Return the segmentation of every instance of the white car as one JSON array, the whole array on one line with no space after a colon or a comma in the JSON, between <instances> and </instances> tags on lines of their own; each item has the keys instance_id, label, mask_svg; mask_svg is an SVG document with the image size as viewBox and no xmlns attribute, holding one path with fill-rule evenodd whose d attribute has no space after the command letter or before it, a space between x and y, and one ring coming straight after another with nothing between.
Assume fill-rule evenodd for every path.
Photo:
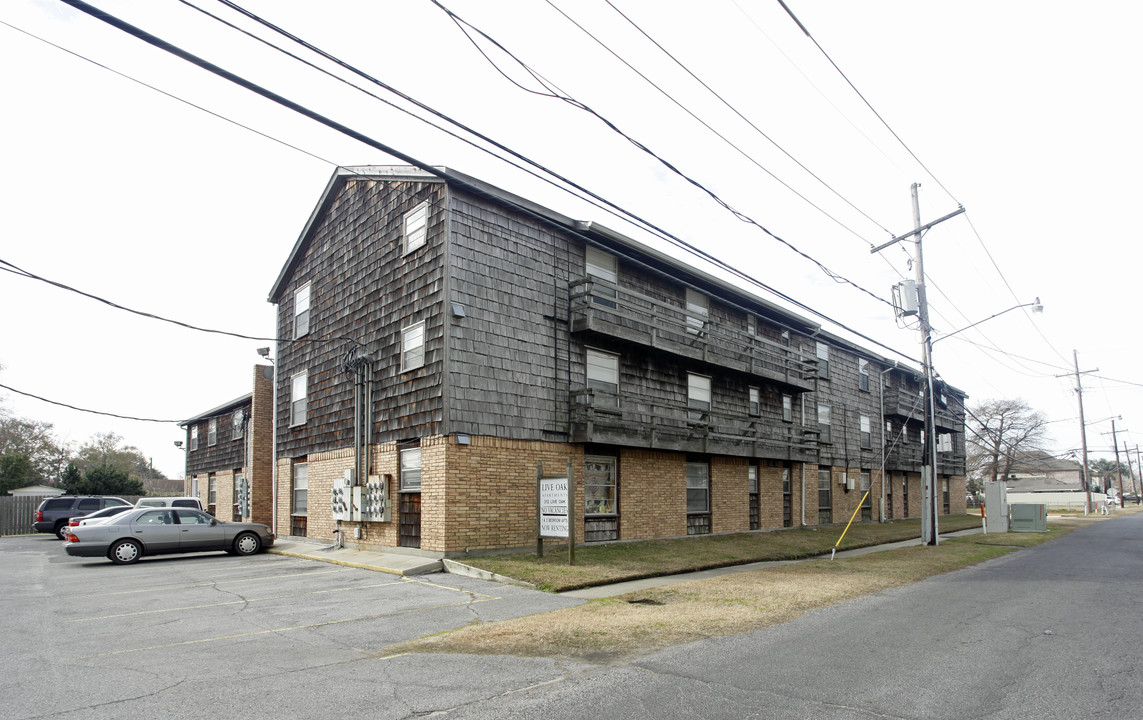
<instances>
[{"instance_id":1,"label":"white car","mask_svg":"<svg viewBox=\"0 0 1143 720\"><path fill-rule=\"evenodd\" d=\"M141 498L135 503L135 508L151 507L158 508L175 507L190 508L198 510L204 510L199 498L190 496L180 496L178 497L147 497Z\"/></svg>"},{"instance_id":2,"label":"white car","mask_svg":"<svg viewBox=\"0 0 1143 720\"><path fill-rule=\"evenodd\" d=\"M127 505L120 505L116 506L111 506L83 516L69 518L68 528L72 528L103 523L122 512L133 509L133 506Z\"/></svg>"}]
</instances>

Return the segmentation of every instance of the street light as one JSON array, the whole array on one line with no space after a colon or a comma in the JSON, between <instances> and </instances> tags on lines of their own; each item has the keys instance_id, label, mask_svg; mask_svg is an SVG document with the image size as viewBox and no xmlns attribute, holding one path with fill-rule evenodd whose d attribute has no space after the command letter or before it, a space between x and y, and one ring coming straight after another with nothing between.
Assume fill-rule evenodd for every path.
<instances>
[{"instance_id":1,"label":"street light","mask_svg":"<svg viewBox=\"0 0 1143 720\"><path fill-rule=\"evenodd\" d=\"M974 327L994 318L1020 308L1031 307L1034 314L1042 314L1044 309L1038 296L1033 303L1020 304L994 314L988 317L940 337L932 341L932 345L942 340Z\"/></svg>"}]
</instances>

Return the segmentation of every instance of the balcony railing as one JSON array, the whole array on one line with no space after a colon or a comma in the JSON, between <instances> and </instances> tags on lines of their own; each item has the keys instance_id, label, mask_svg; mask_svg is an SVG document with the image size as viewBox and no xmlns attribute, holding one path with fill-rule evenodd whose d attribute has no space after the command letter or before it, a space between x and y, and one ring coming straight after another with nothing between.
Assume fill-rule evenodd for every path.
<instances>
[{"instance_id":1,"label":"balcony railing","mask_svg":"<svg viewBox=\"0 0 1143 720\"><path fill-rule=\"evenodd\" d=\"M675 405L593 389L577 389L571 393L572 442L609 444L678 451L811 462L816 462L817 430L767 419L692 409L680 404Z\"/></svg>"},{"instance_id":2,"label":"balcony railing","mask_svg":"<svg viewBox=\"0 0 1143 720\"><path fill-rule=\"evenodd\" d=\"M895 416L924 422L924 397L918 391L895 388L886 388L884 394L884 409L886 416ZM947 408L937 402L935 419L936 427L940 430L950 430L963 433L963 409L959 409L950 404Z\"/></svg>"},{"instance_id":3,"label":"balcony railing","mask_svg":"<svg viewBox=\"0 0 1143 720\"><path fill-rule=\"evenodd\" d=\"M666 303L615 284L589 277L572 281L570 288L571 328L573 332L594 332L775 381L797 391L813 391L816 372L816 359L804 356L796 350L737 329L720 325L677 306Z\"/></svg>"},{"instance_id":4,"label":"balcony railing","mask_svg":"<svg viewBox=\"0 0 1143 720\"><path fill-rule=\"evenodd\" d=\"M890 471L911 472L921 472L925 464L924 452L920 444L908 444L895 447L886 454L886 469ZM950 453L937 452L937 473L943 475L956 475L963 476L965 472L965 459L963 453L958 451Z\"/></svg>"}]
</instances>

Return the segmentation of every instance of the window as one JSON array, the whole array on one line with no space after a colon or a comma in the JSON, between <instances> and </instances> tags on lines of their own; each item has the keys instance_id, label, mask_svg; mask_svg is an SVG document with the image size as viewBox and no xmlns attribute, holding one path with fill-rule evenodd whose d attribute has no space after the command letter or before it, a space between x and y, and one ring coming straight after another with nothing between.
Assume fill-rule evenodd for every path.
<instances>
[{"instance_id":1,"label":"window","mask_svg":"<svg viewBox=\"0 0 1143 720\"><path fill-rule=\"evenodd\" d=\"M420 492L421 488L422 456L420 447L400 450L400 491L405 492Z\"/></svg>"},{"instance_id":2,"label":"window","mask_svg":"<svg viewBox=\"0 0 1143 720\"><path fill-rule=\"evenodd\" d=\"M859 389L863 391L869 391L870 387L868 368L869 362L863 359L859 359L858 363L859 377Z\"/></svg>"},{"instance_id":3,"label":"window","mask_svg":"<svg viewBox=\"0 0 1143 720\"><path fill-rule=\"evenodd\" d=\"M823 405L818 405L817 411L820 436L820 441L826 443L832 442L831 431L831 410L829 406Z\"/></svg>"},{"instance_id":4,"label":"window","mask_svg":"<svg viewBox=\"0 0 1143 720\"><path fill-rule=\"evenodd\" d=\"M787 347L790 345L790 335L789 331L782 331L780 337L781 345Z\"/></svg>"},{"instance_id":5,"label":"window","mask_svg":"<svg viewBox=\"0 0 1143 720\"><path fill-rule=\"evenodd\" d=\"M602 285L593 285L592 292L593 302L609 308L615 308L616 288L607 286L607 282L614 286L618 282L617 263L616 257L607 252L593 246L587 246L585 254L585 272L591 278L603 281Z\"/></svg>"},{"instance_id":6,"label":"window","mask_svg":"<svg viewBox=\"0 0 1143 720\"><path fill-rule=\"evenodd\" d=\"M947 479L941 479L942 501L944 514L950 514L950 497L949 480Z\"/></svg>"},{"instance_id":7,"label":"window","mask_svg":"<svg viewBox=\"0 0 1143 720\"><path fill-rule=\"evenodd\" d=\"M213 446L217 444L218 426L218 421L216 417L208 421L208 446Z\"/></svg>"},{"instance_id":8,"label":"window","mask_svg":"<svg viewBox=\"0 0 1143 720\"><path fill-rule=\"evenodd\" d=\"M710 510L709 477L709 464L705 462L696 462L688 461L686 465L687 509L688 514L706 513Z\"/></svg>"},{"instance_id":9,"label":"window","mask_svg":"<svg viewBox=\"0 0 1143 720\"><path fill-rule=\"evenodd\" d=\"M427 219L429 203L425 201L406 214L404 220L404 254L412 252L425 244L427 239Z\"/></svg>"},{"instance_id":10,"label":"window","mask_svg":"<svg viewBox=\"0 0 1143 720\"><path fill-rule=\"evenodd\" d=\"M216 505L217 491L217 483L215 474L211 473L209 476L208 485L208 505L212 508Z\"/></svg>"},{"instance_id":11,"label":"window","mask_svg":"<svg viewBox=\"0 0 1143 720\"><path fill-rule=\"evenodd\" d=\"M689 410L688 415L689 419L696 421L702 420L711 407L711 377L688 373L688 406Z\"/></svg>"},{"instance_id":12,"label":"window","mask_svg":"<svg viewBox=\"0 0 1143 720\"><path fill-rule=\"evenodd\" d=\"M859 416L860 428L860 446L864 449L871 449L871 422L869 416Z\"/></svg>"},{"instance_id":13,"label":"window","mask_svg":"<svg viewBox=\"0 0 1143 720\"><path fill-rule=\"evenodd\" d=\"M293 470L293 502L292 515L304 516L308 514L308 463L302 462L294 463Z\"/></svg>"},{"instance_id":14,"label":"window","mask_svg":"<svg viewBox=\"0 0 1143 720\"><path fill-rule=\"evenodd\" d=\"M817 343L817 377L830 377L830 346L823 343Z\"/></svg>"},{"instance_id":15,"label":"window","mask_svg":"<svg viewBox=\"0 0 1143 720\"><path fill-rule=\"evenodd\" d=\"M300 338L309 333L310 307L310 293L311 287L308 282L295 292L294 297L294 338Z\"/></svg>"},{"instance_id":16,"label":"window","mask_svg":"<svg viewBox=\"0 0 1143 720\"><path fill-rule=\"evenodd\" d=\"M198 476L191 478L191 485L190 496L198 497L199 493L198 488Z\"/></svg>"},{"instance_id":17,"label":"window","mask_svg":"<svg viewBox=\"0 0 1143 720\"><path fill-rule=\"evenodd\" d=\"M759 490L759 469L757 464L751 463L748 467L748 492L751 494L758 494Z\"/></svg>"},{"instance_id":18,"label":"window","mask_svg":"<svg viewBox=\"0 0 1143 720\"><path fill-rule=\"evenodd\" d=\"M401 372L409 371L424 366L424 346L424 321L403 329L401 333Z\"/></svg>"},{"instance_id":19,"label":"window","mask_svg":"<svg viewBox=\"0 0 1143 720\"><path fill-rule=\"evenodd\" d=\"M760 389L757 387L749 387L749 414L752 416L759 416L761 413L761 406Z\"/></svg>"},{"instance_id":20,"label":"window","mask_svg":"<svg viewBox=\"0 0 1143 720\"><path fill-rule=\"evenodd\" d=\"M605 393L618 394L619 388L619 355L602 351L587 347L586 354L586 384L589 389L598 390Z\"/></svg>"},{"instance_id":21,"label":"window","mask_svg":"<svg viewBox=\"0 0 1143 720\"><path fill-rule=\"evenodd\" d=\"M196 425L191 427L190 432L190 450L194 451L198 449L198 426Z\"/></svg>"},{"instance_id":22,"label":"window","mask_svg":"<svg viewBox=\"0 0 1143 720\"><path fill-rule=\"evenodd\" d=\"M823 468L818 470L818 510L819 514L818 521L819 524L827 524L832 523L832 490L831 479L832 473L830 468Z\"/></svg>"},{"instance_id":23,"label":"window","mask_svg":"<svg viewBox=\"0 0 1143 720\"><path fill-rule=\"evenodd\" d=\"M786 422L793 422L793 415L792 396L788 395L782 395L782 419Z\"/></svg>"},{"instance_id":24,"label":"window","mask_svg":"<svg viewBox=\"0 0 1143 720\"><path fill-rule=\"evenodd\" d=\"M688 334L697 335L702 335L709 318L709 300L707 296L687 287L686 292L686 329Z\"/></svg>"},{"instance_id":25,"label":"window","mask_svg":"<svg viewBox=\"0 0 1143 720\"><path fill-rule=\"evenodd\" d=\"M308 376L306 370L291 377L291 385L290 425L295 426L300 425L305 423L307 419L307 392Z\"/></svg>"},{"instance_id":26,"label":"window","mask_svg":"<svg viewBox=\"0 0 1143 720\"><path fill-rule=\"evenodd\" d=\"M751 314L747 314L747 329L748 335L755 337L758 335L757 324L757 319L755 315Z\"/></svg>"},{"instance_id":27,"label":"window","mask_svg":"<svg viewBox=\"0 0 1143 720\"><path fill-rule=\"evenodd\" d=\"M756 530L760 528L759 485L759 469L757 463L751 462L748 466L748 498L749 530Z\"/></svg>"},{"instance_id":28,"label":"window","mask_svg":"<svg viewBox=\"0 0 1143 720\"><path fill-rule=\"evenodd\" d=\"M616 459L612 457L592 456L586 456L585 461L585 515L612 515L617 514L617 486Z\"/></svg>"},{"instance_id":29,"label":"window","mask_svg":"<svg viewBox=\"0 0 1143 720\"><path fill-rule=\"evenodd\" d=\"M243 438L245 414L243 410L238 410L233 413L231 418L232 428L232 439L236 440Z\"/></svg>"}]
</instances>

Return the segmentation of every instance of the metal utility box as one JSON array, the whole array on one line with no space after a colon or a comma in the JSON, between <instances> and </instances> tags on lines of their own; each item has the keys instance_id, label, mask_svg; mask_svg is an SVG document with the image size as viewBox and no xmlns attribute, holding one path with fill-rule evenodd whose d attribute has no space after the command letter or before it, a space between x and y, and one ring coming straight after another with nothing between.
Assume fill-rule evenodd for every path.
<instances>
[{"instance_id":1,"label":"metal utility box","mask_svg":"<svg viewBox=\"0 0 1143 720\"><path fill-rule=\"evenodd\" d=\"M1009 531L1009 510L1007 500L1007 489L1003 482L984 482L985 498L984 506L985 526L986 532L1005 533Z\"/></svg>"},{"instance_id":2,"label":"metal utility box","mask_svg":"<svg viewBox=\"0 0 1143 720\"><path fill-rule=\"evenodd\" d=\"M1015 503L1010 506L1011 511L1010 532L1047 532L1046 506L1042 504L1035 504Z\"/></svg>"}]
</instances>

